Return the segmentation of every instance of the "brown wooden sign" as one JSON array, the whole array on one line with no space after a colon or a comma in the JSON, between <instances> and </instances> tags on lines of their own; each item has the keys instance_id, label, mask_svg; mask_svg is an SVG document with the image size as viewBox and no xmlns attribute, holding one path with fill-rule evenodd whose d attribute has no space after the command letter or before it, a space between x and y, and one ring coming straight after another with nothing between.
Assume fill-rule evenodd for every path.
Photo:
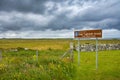
<instances>
[{"instance_id":1,"label":"brown wooden sign","mask_svg":"<svg viewBox=\"0 0 120 80\"><path fill-rule=\"evenodd\" d=\"M86 30L78 31L74 31L74 37L77 38L102 38L102 30L100 29L98 30Z\"/></svg>"}]
</instances>

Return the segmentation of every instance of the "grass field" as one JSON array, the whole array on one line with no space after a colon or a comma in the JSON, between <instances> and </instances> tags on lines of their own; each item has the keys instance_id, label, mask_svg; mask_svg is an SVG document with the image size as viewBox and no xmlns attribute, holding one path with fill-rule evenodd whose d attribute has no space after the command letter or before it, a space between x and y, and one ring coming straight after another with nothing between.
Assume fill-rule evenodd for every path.
<instances>
[{"instance_id":1,"label":"grass field","mask_svg":"<svg viewBox=\"0 0 120 80\"><path fill-rule=\"evenodd\" d=\"M99 51L98 64L98 70L96 70L95 57L95 55L96 57L95 52L81 52L81 57L80 66L76 68L78 69L76 75L76 79L74 80L120 80L120 50L113 50L111 51ZM75 54L75 57L76 61L74 62L77 62L77 54Z\"/></svg>"},{"instance_id":2,"label":"grass field","mask_svg":"<svg viewBox=\"0 0 120 80\"><path fill-rule=\"evenodd\" d=\"M43 50L52 49L67 50L69 49L69 46L70 42L74 42L74 44L77 44L77 40L69 39L32 39L34 40L30 39L0 39L0 48L5 48L3 49L11 48L15 48L19 47L26 48L34 49ZM97 43L102 44L120 44L120 40L99 40L99 42ZM91 44L95 44L95 40L82 40L81 39L80 44L90 43Z\"/></svg>"},{"instance_id":3,"label":"grass field","mask_svg":"<svg viewBox=\"0 0 120 80\"><path fill-rule=\"evenodd\" d=\"M96 70L95 65L95 52L81 52L80 55L80 66L78 66L77 57L77 51L74 51L74 62L72 63L69 58L69 54L68 56L67 54L65 58L61 60L60 57L67 51L69 47L69 43L74 40L66 40L61 39L59 40L54 39L56 40L0 40L0 46L2 53L2 58L0 61L0 80L120 80L120 50L100 51L99 52L98 63L99 61L98 70ZM101 40L100 39L99 44L111 44L120 43L120 40ZM82 45L84 43L94 43L96 42L92 40L88 40L86 41L81 41ZM14 48L18 48L18 52L6 50L9 48ZM35 49L39 49L39 51L38 58L37 58ZM22 49L23 48L30 48L30 50L26 50ZM76 43L76 41L73 42ZM22 47L20 48L17 47Z\"/></svg>"}]
</instances>

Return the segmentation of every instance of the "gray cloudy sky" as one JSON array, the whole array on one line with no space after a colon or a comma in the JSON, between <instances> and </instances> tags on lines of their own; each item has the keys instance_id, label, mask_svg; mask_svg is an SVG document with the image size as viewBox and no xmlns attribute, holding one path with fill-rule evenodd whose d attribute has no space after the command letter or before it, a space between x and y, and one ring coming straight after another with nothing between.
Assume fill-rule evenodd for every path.
<instances>
[{"instance_id":1,"label":"gray cloudy sky","mask_svg":"<svg viewBox=\"0 0 120 80\"><path fill-rule=\"evenodd\" d=\"M0 38L69 38L73 37L73 30L76 29L82 30L85 29L103 29L103 37L106 38L120 38L120 0L0 0Z\"/></svg>"}]
</instances>

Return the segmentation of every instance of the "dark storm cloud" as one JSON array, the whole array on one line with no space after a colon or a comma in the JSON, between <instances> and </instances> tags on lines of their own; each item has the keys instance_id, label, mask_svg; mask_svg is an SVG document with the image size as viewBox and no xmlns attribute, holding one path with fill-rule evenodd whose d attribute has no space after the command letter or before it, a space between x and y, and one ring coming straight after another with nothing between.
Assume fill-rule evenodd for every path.
<instances>
[{"instance_id":1,"label":"dark storm cloud","mask_svg":"<svg viewBox=\"0 0 120 80\"><path fill-rule=\"evenodd\" d=\"M59 26L60 24L62 29L63 26L66 26L63 28L78 28L78 29L86 27L91 28L95 28L110 29L119 29L120 31L120 14L119 16L120 11L119 6L120 8L120 1L118 0L101 0L100 2L100 0L95 3L94 4L94 0L92 2L89 0L88 1L88 5L84 6L82 6L83 8L86 7L86 9L82 10L80 10L79 5L78 10L79 11L76 15L69 19L70 16L66 17L62 15L64 15L68 14L69 16L69 13L63 14L61 15L60 13L61 17L58 17L58 21L56 20L54 20L58 22L58 24L55 24ZM84 2L84 4L86 3L87 5L87 2ZM73 12L74 15L75 12ZM55 26L54 30L56 28ZM74 11L74 7L73 10Z\"/></svg>"},{"instance_id":2,"label":"dark storm cloud","mask_svg":"<svg viewBox=\"0 0 120 80\"><path fill-rule=\"evenodd\" d=\"M89 28L93 28L112 29L116 29L120 30L120 14L119 16L120 11L119 6L120 8L120 0L0 0L0 31L33 31L42 31L48 29L55 30L70 29L74 28L76 29Z\"/></svg>"},{"instance_id":3,"label":"dark storm cloud","mask_svg":"<svg viewBox=\"0 0 120 80\"><path fill-rule=\"evenodd\" d=\"M39 13L43 14L43 13L45 9L44 3L49 2L47 1L61 2L65 0L0 0L0 10L3 11L9 11L7 12L12 11L26 12Z\"/></svg>"},{"instance_id":4,"label":"dark storm cloud","mask_svg":"<svg viewBox=\"0 0 120 80\"><path fill-rule=\"evenodd\" d=\"M45 4L46 0L0 0L0 10L2 11L6 11L10 12L13 11L26 12L40 13L44 12L45 8L44 7L44 2Z\"/></svg>"}]
</instances>

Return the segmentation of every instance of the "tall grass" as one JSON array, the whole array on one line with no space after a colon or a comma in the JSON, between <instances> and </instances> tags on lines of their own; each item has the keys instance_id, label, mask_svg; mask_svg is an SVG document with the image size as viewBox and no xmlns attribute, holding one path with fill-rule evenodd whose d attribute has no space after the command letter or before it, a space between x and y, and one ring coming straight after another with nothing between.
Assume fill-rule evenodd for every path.
<instances>
[{"instance_id":1,"label":"tall grass","mask_svg":"<svg viewBox=\"0 0 120 80\"><path fill-rule=\"evenodd\" d=\"M3 52L3 58L1 62L0 63L0 80L15 80L13 79L20 80L32 80L30 79L37 80L72 80L73 76L74 78L74 73L76 72L74 64L70 63L70 60L64 61L66 60L61 60L60 57L63 53L65 51L51 50L43 51L39 51L38 61L36 58L36 51L32 50L27 51L23 50L21 50L17 52Z\"/></svg>"}]
</instances>

